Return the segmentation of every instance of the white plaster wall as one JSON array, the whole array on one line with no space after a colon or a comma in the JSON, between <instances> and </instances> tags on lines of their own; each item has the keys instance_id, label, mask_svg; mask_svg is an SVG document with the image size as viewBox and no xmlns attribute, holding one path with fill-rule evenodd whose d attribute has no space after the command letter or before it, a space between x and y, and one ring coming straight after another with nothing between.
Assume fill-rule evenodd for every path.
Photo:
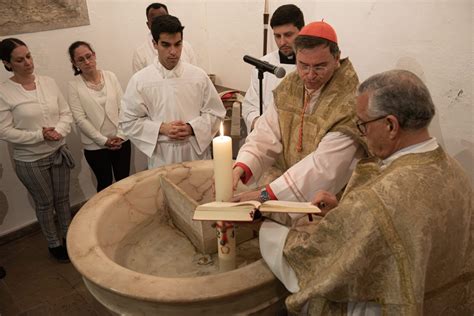
<instances>
[{"instance_id":1,"label":"white plaster wall","mask_svg":"<svg viewBox=\"0 0 474 316\"><path fill-rule=\"evenodd\" d=\"M423 79L431 91L437 108L437 115L433 122L431 131L443 145L461 164L474 180L474 143L472 94L473 90L472 72L473 66L473 5L471 0L429 1L396 0L388 1L314 1L292 1L305 12L306 22L324 19L335 27L338 34L342 55L350 57L362 81L374 73L398 67L414 71ZM263 1L249 0L175 0L165 1L171 14L178 16L185 26L184 38L193 45L198 57L198 63L209 73L215 73L219 84L243 90L247 88L251 67L241 61L243 55L261 56L262 50L262 25ZM131 74L131 60L134 48L146 39L145 10L150 1L136 0L88 0L90 22L89 26L35 33L15 35L26 42L34 56L37 72L55 78L64 93L72 74L66 51L69 44L76 40L85 40L91 42L97 53L99 66L116 73L124 89ZM35 220L32 202L14 173L8 145L0 141L0 235L13 231ZM80 203L95 193L93 176L83 157L79 138L75 132L68 137L68 143L78 163L72 174L71 189L71 204ZM145 160L142 154L134 152L134 171L144 170ZM277 7L290 1L269 0L270 14ZM10 74L0 70L0 81L8 78ZM270 33L269 50L276 48Z\"/></svg>"}]
</instances>

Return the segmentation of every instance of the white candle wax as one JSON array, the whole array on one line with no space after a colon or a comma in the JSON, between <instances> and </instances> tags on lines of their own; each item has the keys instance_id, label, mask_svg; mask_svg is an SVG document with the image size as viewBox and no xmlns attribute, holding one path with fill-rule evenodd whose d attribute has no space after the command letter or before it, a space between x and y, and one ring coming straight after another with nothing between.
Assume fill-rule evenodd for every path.
<instances>
[{"instance_id":1,"label":"white candle wax","mask_svg":"<svg viewBox=\"0 0 474 316\"><path fill-rule=\"evenodd\" d=\"M213 141L214 167L215 195L215 201L227 201L233 196L232 181L232 139L227 136L223 136L223 127L221 123L221 136L215 137ZM235 259L236 253L235 234L233 225L226 224L225 222L218 222L217 224L218 236L217 241L219 264L219 270L222 272L229 271L235 269Z\"/></svg>"},{"instance_id":2,"label":"white candle wax","mask_svg":"<svg viewBox=\"0 0 474 316\"><path fill-rule=\"evenodd\" d=\"M218 136L213 139L214 168L215 189L216 201L226 201L230 199L233 195L232 182L232 141L230 137L226 136Z\"/></svg>"}]
</instances>

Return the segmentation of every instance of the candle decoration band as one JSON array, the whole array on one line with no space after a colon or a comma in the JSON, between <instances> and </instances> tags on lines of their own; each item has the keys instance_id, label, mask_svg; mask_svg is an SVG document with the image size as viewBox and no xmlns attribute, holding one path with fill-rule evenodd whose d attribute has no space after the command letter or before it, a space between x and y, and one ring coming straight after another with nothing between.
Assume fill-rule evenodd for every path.
<instances>
[{"instance_id":1,"label":"candle decoration band","mask_svg":"<svg viewBox=\"0 0 474 316\"><path fill-rule=\"evenodd\" d=\"M231 223L225 222L222 222L214 224L217 228L216 232L218 241L221 246L227 245L229 241L228 238L228 229L232 229L231 233L231 237L235 239L235 233L233 229L234 227L235 226Z\"/></svg>"}]
</instances>

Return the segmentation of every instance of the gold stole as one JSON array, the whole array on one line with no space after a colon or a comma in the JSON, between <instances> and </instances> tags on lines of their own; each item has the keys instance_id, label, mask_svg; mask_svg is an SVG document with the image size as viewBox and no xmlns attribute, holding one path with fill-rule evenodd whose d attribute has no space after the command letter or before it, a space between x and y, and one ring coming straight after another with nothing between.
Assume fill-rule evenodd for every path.
<instances>
[{"instance_id":1,"label":"gold stole","mask_svg":"<svg viewBox=\"0 0 474 316\"><path fill-rule=\"evenodd\" d=\"M286 241L284 253L287 260L297 274L301 290L287 298L286 302L290 313L296 313L309 301L308 309L310 315L345 315L347 303L370 301L380 304L383 315L435 315L442 311L450 315L469 315L468 310L472 309L472 289L474 285L474 252L473 237L474 217L472 213L473 194L469 179L456 162L440 148L432 151L418 154L408 154L397 159L384 169L380 169L377 159L371 158L360 161L349 183L339 206L330 212L316 225L299 226L291 230Z\"/></svg>"},{"instance_id":2,"label":"gold stole","mask_svg":"<svg viewBox=\"0 0 474 316\"><path fill-rule=\"evenodd\" d=\"M360 137L354 122L355 114L354 109L356 89L359 83L357 75L348 58L341 60L341 65L335 72L332 78L323 88L315 106L313 113L302 117L301 113L304 102L304 85L296 70L288 75L274 91L275 104L279 117L279 121L283 151L276 164L280 170L285 171L311 153L316 150L322 138L329 132L341 132L352 137L365 147L365 143ZM302 140L302 148L299 152L300 136ZM303 124L301 137L299 131Z\"/></svg>"}]
</instances>

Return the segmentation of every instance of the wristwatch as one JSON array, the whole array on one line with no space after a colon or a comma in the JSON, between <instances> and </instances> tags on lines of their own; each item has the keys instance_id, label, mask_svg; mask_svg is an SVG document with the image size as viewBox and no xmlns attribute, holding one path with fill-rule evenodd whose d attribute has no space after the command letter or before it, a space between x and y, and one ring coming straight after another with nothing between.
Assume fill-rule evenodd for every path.
<instances>
[{"instance_id":1,"label":"wristwatch","mask_svg":"<svg viewBox=\"0 0 474 316\"><path fill-rule=\"evenodd\" d=\"M259 199L261 203L263 203L269 200L270 200L270 198L269 194L266 189L267 188L263 188L260 192L260 194Z\"/></svg>"}]
</instances>

